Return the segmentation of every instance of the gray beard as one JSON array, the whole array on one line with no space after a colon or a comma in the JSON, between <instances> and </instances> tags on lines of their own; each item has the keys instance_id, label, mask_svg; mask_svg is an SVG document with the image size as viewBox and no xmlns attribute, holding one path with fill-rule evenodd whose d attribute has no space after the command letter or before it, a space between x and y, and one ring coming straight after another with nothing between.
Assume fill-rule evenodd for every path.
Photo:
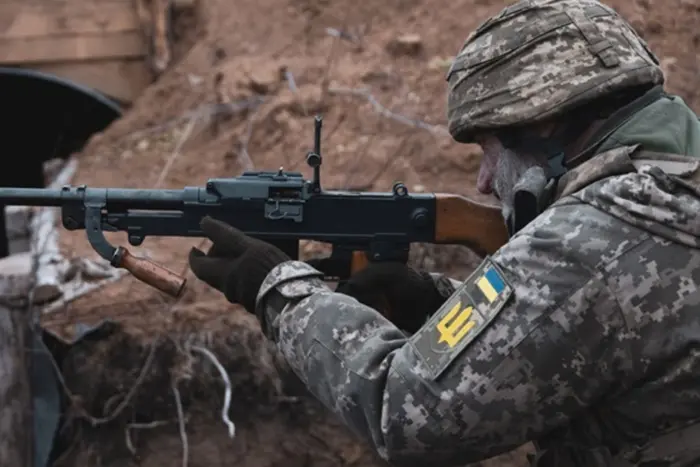
<instances>
[{"instance_id":1,"label":"gray beard","mask_svg":"<svg viewBox=\"0 0 700 467\"><path fill-rule=\"evenodd\" d=\"M525 154L519 154L509 149L503 148L498 158L493 183L493 189L496 195L501 201L503 218L507 220L510 216L514 208L514 202L515 186L523 176L530 168L539 166L544 167L547 162L542 160L536 156Z\"/></svg>"}]
</instances>

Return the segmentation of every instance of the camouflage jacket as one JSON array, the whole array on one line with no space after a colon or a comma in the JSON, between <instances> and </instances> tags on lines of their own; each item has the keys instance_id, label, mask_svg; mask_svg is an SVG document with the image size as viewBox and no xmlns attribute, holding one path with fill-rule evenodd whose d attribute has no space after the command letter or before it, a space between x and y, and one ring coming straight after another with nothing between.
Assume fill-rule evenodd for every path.
<instances>
[{"instance_id":1,"label":"camouflage jacket","mask_svg":"<svg viewBox=\"0 0 700 467\"><path fill-rule=\"evenodd\" d=\"M648 441L700 419L700 351L700 201L699 138L692 143L689 135L700 135L700 126L684 103L664 98L634 115L613 134L617 142L563 177L558 188L558 200L482 264L415 335L408 337L376 311L328 288L314 269L302 262L284 262L268 274L257 299L267 332L310 391L351 428L371 442L383 458L396 465L460 465L485 459L533 440L541 440L541 465L603 466L608 465L686 466L700 463L700 444L689 445L680 453L645 447ZM666 122L656 127L657 142L666 138L675 144L639 145L628 139L637 125L667 106ZM670 156L657 151L677 153L692 157ZM613 464L613 455L629 463Z\"/></svg>"}]
</instances>

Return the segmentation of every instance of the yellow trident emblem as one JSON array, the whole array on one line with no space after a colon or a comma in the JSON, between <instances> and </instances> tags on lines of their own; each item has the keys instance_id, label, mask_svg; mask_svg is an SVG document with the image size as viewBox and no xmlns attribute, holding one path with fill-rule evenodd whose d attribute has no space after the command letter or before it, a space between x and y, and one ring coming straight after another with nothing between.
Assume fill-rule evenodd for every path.
<instances>
[{"instance_id":1,"label":"yellow trident emblem","mask_svg":"<svg viewBox=\"0 0 700 467\"><path fill-rule=\"evenodd\" d=\"M461 300L437 323L437 329L440 335L439 343L445 342L451 348L455 347L468 333L477 323L474 321L468 321L473 311L472 305L461 310Z\"/></svg>"}]
</instances>

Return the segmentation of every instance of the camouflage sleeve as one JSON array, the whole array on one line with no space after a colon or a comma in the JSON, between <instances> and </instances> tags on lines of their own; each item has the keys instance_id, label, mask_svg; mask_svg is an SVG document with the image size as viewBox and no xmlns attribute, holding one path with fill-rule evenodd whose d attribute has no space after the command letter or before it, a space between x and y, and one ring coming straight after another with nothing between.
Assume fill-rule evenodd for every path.
<instances>
[{"instance_id":1,"label":"camouflage sleeve","mask_svg":"<svg viewBox=\"0 0 700 467\"><path fill-rule=\"evenodd\" d=\"M625 229L607 219L598 222L607 232L596 232L596 213L581 213L582 207L564 207L545 212L491 258L487 258L419 332L409 338L376 311L347 296L334 293L318 278L319 273L303 262L287 262L271 272L260 291L258 305L270 325L269 332L286 359L311 392L351 428L371 442L382 457L395 465L460 465L479 461L520 446L563 424L620 382L632 357L622 339L626 331L618 306L607 286L605 273L581 258L581 251L594 258L625 249L614 243ZM612 253L605 259L615 262Z\"/></svg>"}]
</instances>

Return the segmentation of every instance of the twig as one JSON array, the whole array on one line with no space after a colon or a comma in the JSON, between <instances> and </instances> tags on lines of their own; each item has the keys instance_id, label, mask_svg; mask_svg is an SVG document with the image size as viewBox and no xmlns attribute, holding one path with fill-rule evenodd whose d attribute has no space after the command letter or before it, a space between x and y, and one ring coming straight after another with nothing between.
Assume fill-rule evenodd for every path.
<instances>
[{"instance_id":1,"label":"twig","mask_svg":"<svg viewBox=\"0 0 700 467\"><path fill-rule=\"evenodd\" d=\"M125 270L119 269L109 276L94 282L89 282L81 281L74 285L70 283L63 285L63 292L61 297L50 303L43 306L41 310L44 315L52 313L61 309L65 309L66 305L80 297L84 296L93 291L103 287L108 284L116 282L124 278L129 273Z\"/></svg>"},{"instance_id":2,"label":"twig","mask_svg":"<svg viewBox=\"0 0 700 467\"><path fill-rule=\"evenodd\" d=\"M248 151L248 146L252 137L254 122L257 115L261 108L261 106L256 106L247 121L246 131L243 138L240 143L240 148L238 152L239 161L242 160L242 164L247 171L254 170L255 166Z\"/></svg>"},{"instance_id":3,"label":"twig","mask_svg":"<svg viewBox=\"0 0 700 467\"><path fill-rule=\"evenodd\" d=\"M205 355L218 370L224 383L225 387L224 402L221 413L222 421L227 425L230 439L235 437L235 425L230 419L228 414L232 395L231 382L228 374L214 354L209 350L203 347L197 346L192 346L192 350L195 350Z\"/></svg>"},{"instance_id":4,"label":"twig","mask_svg":"<svg viewBox=\"0 0 700 467\"><path fill-rule=\"evenodd\" d=\"M329 93L330 81L330 73L336 54L334 53L338 43L339 43L340 36L336 36L332 41L327 62L327 66L325 67L324 74L321 84L321 96L320 98L321 102L325 102L326 97Z\"/></svg>"},{"instance_id":5,"label":"twig","mask_svg":"<svg viewBox=\"0 0 700 467\"><path fill-rule=\"evenodd\" d=\"M324 31L329 35L341 39L346 40L356 45L360 42L359 38L355 35L343 29L341 30L335 28L327 27Z\"/></svg>"},{"instance_id":6,"label":"twig","mask_svg":"<svg viewBox=\"0 0 700 467\"><path fill-rule=\"evenodd\" d=\"M377 133L373 133L367 140L363 145L359 152L358 150L357 156L353 158L353 162L347 171L347 174L344 181L342 185L344 187L341 189L349 189L352 180L361 165L363 160L369 149Z\"/></svg>"},{"instance_id":7,"label":"twig","mask_svg":"<svg viewBox=\"0 0 700 467\"><path fill-rule=\"evenodd\" d=\"M155 357L156 341L151 343L148 355L144 363L136 380L124 398L111 414L106 417L101 418L87 417L93 427L110 422L120 415L122 411L126 408L138 389L145 379Z\"/></svg>"},{"instance_id":8,"label":"twig","mask_svg":"<svg viewBox=\"0 0 700 467\"><path fill-rule=\"evenodd\" d=\"M308 117L308 109L307 109L303 98L299 94L299 90L297 86L293 74L288 68L284 70L284 75L290 89L293 93L297 95L299 99L299 103L302 108L302 111L305 117Z\"/></svg>"},{"instance_id":9,"label":"twig","mask_svg":"<svg viewBox=\"0 0 700 467\"><path fill-rule=\"evenodd\" d=\"M433 125L418 119L410 118L392 111L388 109L378 102L376 98L370 93L368 89L362 88L357 89L349 88L330 88L328 93L338 95L347 95L364 98L370 103L375 111L381 115L412 127L423 129L435 134L450 136L448 131L443 125Z\"/></svg>"},{"instance_id":10,"label":"twig","mask_svg":"<svg viewBox=\"0 0 700 467\"><path fill-rule=\"evenodd\" d=\"M180 154L183 146L190 136L195 126L201 117L201 114L194 114L189 120L187 125L177 142L175 147L165 164L153 188L159 188L163 183L174 163Z\"/></svg>"},{"instance_id":11,"label":"twig","mask_svg":"<svg viewBox=\"0 0 700 467\"><path fill-rule=\"evenodd\" d=\"M183 449L182 458L182 466L187 467L189 458L189 448L183 409L180 394L174 382L171 385L171 389L174 397L176 406L179 424L179 431Z\"/></svg>"},{"instance_id":12,"label":"twig","mask_svg":"<svg viewBox=\"0 0 700 467\"><path fill-rule=\"evenodd\" d=\"M126 425L125 432L125 443L132 455L136 455L136 450L133 445L131 438L131 430L138 429L153 429L173 422L169 421L154 421L147 423L131 423Z\"/></svg>"},{"instance_id":13,"label":"twig","mask_svg":"<svg viewBox=\"0 0 700 467\"><path fill-rule=\"evenodd\" d=\"M78 427L74 436L70 443L63 451L52 463L52 467L58 467L64 464L69 458L74 451L75 448L81 443L82 437L82 427Z\"/></svg>"},{"instance_id":14,"label":"twig","mask_svg":"<svg viewBox=\"0 0 700 467\"><path fill-rule=\"evenodd\" d=\"M330 73L336 57L338 54L335 53L336 49L341 38L341 34L337 34L332 41L327 60L327 65L324 71L324 75L321 84L321 94L320 99L322 103L326 101L326 98L329 92L330 82ZM351 3L349 1L345 11L345 12L340 31L345 31L349 21L349 15L352 7L350 7Z\"/></svg>"},{"instance_id":15,"label":"twig","mask_svg":"<svg viewBox=\"0 0 700 467\"><path fill-rule=\"evenodd\" d=\"M115 419L127 406L130 401L145 378L146 374L152 363L155 355L156 341L150 345L149 353L139 374L134 384L125 397L111 414L106 417L101 418L92 416L81 406L77 407L80 416L90 422L93 427L107 423ZM54 358L49 358L50 361L61 386L69 400L75 401L76 397L68 387L61 371L57 363Z\"/></svg>"},{"instance_id":16,"label":"twig","mask_svg":"<svg viewBox=\"0 0 700 467\"><path fill-rule=\"evenodd\" d=\"M345 114L341 114L337 120L334 126L332 127L328 130L324 132L324 136L326 140L328 142L345 121L347 119L347 115Z\"/></svg>"},{"instance_id":17,"label":"twig","mask_svg":"<svg viewBox=\"0 0 700 467\"><path fill-rule=\"evenodd\" d=\"M119 141L130 141L135 139L139 139L151 134L165 131L183 122L191 119L196 116L203 118L209 118L220 114L231 115L237 114L261 104L264 99L260 96L255 96L250 98L224 103L205 104L189 110L174 119L168 120L160 124L138 130L121 137Z\"/></svg>"},{"instance_id":18,"label":"twig","mask_svg":"<svg viewBox=\"0 0 700 467\"><path fill-rule=\"evenodd\" d=\"M384 162L379 170L368 180L367 180L359 186L350 186L351 176L356 173L355 166L350 172L346 180L344 190L350 190L361 191L371 189L377 181L394 163L397 159L405 154L403 150L410 138L408 137L403 139L399 146ZM413 151L413 148L409 153L410 155Z\"/></svg>"}]
</instances>

